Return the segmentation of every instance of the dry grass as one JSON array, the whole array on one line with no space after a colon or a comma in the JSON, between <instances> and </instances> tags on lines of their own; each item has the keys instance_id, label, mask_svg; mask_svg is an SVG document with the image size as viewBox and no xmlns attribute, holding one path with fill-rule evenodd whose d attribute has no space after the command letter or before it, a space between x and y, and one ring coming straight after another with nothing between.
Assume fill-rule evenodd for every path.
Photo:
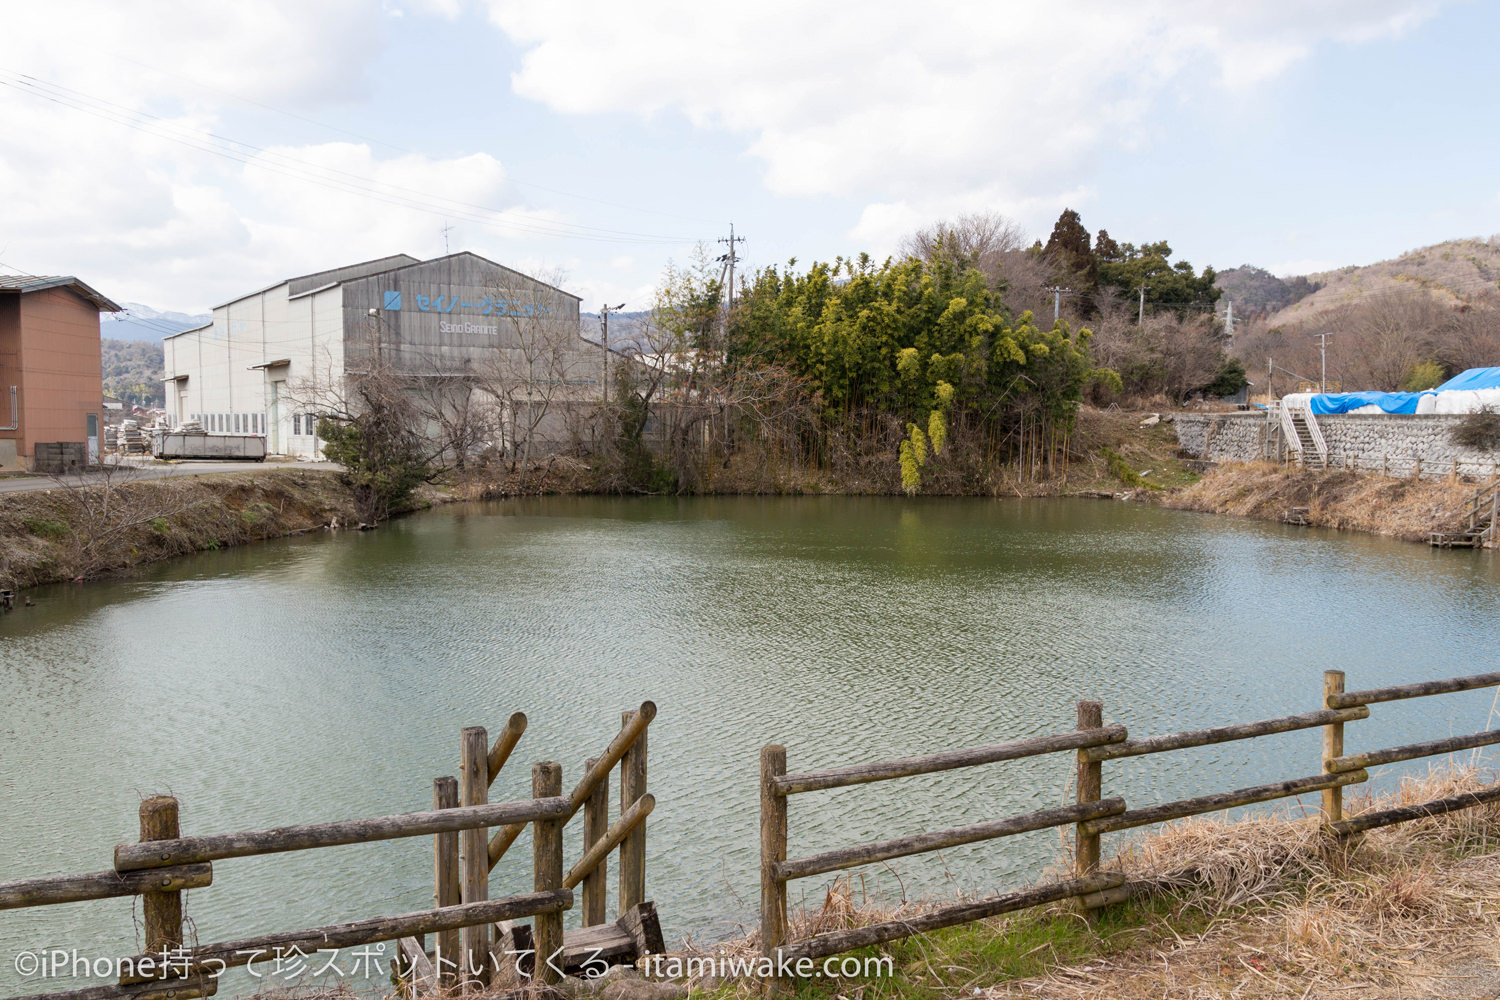
<instances>
[{"instance_id":1,"label":"dry grass","mask_svg":"<svg viewBox=\"0 0 1500 1000\"><path fill-rule=\"evenodd\" d=\"M959 996L1079 998L1083 1000L1248 997L1491 997L1500 995L1500 856L1491 852L1500 833L1500 805L1491 804L1370 832L1357 842L1339 845L1320 834L1316 817L1294 807L1231 822L1215 816L1178 821L1138 840L1110 861L1137 889L1136 898L1087 925L1065 904L922 935L884 947L895 959L895 979L811 981L798 989L806 997L918 998ZM793 916L794 938L893 919L926 906L869 899L859 881L838 880L820 907ZM1468 766L1441 767L1378 800L1350 798L1348 814L1426 801L1489 785L1495 777ZM755 955L759 946L752 935L693 953ZM757 994L754 982L696 985L741 1000Z\"/></svg>"},{"instance_id":2,"label":"dry grass","mask_svg":"<svg viewBox=\"0 0 1500 1000\"><path fill-rule=\"evenodd\" d=\"M319 529L331 523L357 524L352 500L334 472L307 470L257 470L242 473L160 479L118 479L107 486L62 488L0 495L0 587L22 588L48 583L96 578L170 557Z\"/></svg>"},{"instance_id":3,"label":"dry grass","mask_svg":"<svg viewBox=\"0 0 1500 1000\"><path fill-rule=\"evenodd\" d=\"M1174 896L1177 914L1193 910L1208 920L1206 929L1162 947L1135 948L1081 970L1066 968L992 991L993 995L1098 998L1281 996L1494 996L1500 987L1500 945L1495 918L1500 914L1500 857L1492 853L1500 826L1500 807L1492 804L1372 831L1357 842L1339 847L1320 835L1314 820L1285 814L1230 823L1202 818L1177 823L1142 841L1116 858L1120 869ZM1353 798L1349 813L1424 802L1488 785L1494 778L1471 767L1436 768L1423 778L1404 781L1399 792L1376 800Z\"/></svg>"},{"instance_id":4,"label":"dry grass","mask_svg":"<svg viewBox=\"0 0 1500 1000\"><path fill-rule=\"evenodd\" d=\"M1426 542L1429 532L1457 530L1463 505L1474 492L1475 485L1449 480L1392 479L1352 472L1306 470L1266 463L1220 465L1191 485L1163 499L1163 506L1268 520L1284 520L1292 508L1306 508L1309 522L1317 526L1361 531Z\"/></svg>"}]
</instances>

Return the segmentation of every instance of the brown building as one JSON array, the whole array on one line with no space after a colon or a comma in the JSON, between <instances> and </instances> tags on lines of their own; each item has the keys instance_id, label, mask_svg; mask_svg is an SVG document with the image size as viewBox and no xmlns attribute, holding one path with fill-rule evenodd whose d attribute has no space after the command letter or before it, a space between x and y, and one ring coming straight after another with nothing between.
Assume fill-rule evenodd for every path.
<instances>
[{"instance_id":1,"label":"brown building","mask_svg":"<svg viewBox=\"0 0 1500 1000\"><path fill-rule=\"evenodd\" d=\"M122 308L74 277L0 276L0 470L28 469L45 471L98 461L102 420L102 380L99 312L119 312Z\"/></svg>"}]
</instances>

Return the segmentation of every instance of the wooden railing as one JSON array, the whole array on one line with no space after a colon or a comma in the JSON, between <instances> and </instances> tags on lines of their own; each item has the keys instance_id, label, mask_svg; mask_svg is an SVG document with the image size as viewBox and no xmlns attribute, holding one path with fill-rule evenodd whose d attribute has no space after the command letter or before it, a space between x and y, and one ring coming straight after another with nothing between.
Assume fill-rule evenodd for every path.
<instances>
[{"instance_id":1,"label":"wooden railing","mask_svg":"<svg viewBox=\"0 0 1500 1000\"><path fill-rule=\"evenodd\" d=\"M580 890L582 933L564 938L561 922L537 920L532 927L475 925L460 935L454 928L438 935L430 954L423 940L413 936L398 941L413 994L434 987L450 988L471 975L486 983L509 956L520 956L526 974L551 962L557 969L577 968L589 961L614 962L664 950L655 909L645 898L645 821L655 807L655 799L647 790L647 729L657 713L655 704L647 700L636 710L623 712L621 728L599 757L584 761L583 776L570 794L563 796L561 766L550 763L533 766L533 795L563 797L568 804L557 834L582 810L583 841L580 860L564 873L561 866L540 876L550 889ZM522 822L502 826L486 840L483 830L435 839L435 898L440 906L481 899L487 894L488 876L526 827ZM434 779L434 808L455 809L480 803L524 734L528 718L515 712L491 748L484 727L469 727L460 738L460 776ZM606 923L607 857L619 851L619 909L615 923ZM617 766L620 771L620 819L609 823L609 776Z\"/></svg>"},{"instance_id":2,"label":"wooden railing","mask_svg":"<svg viewBox=\"0 0 1500 1000\"><path fill-rule=\"evenodd\" d=\"M763 954L776 963L789 959L814 959L855 948L1073 896L1079 896L1109 888L1124 881L1114 875L1094 875L986 900L940 907L918 918L823 934L800 942L788 942L787 881L890 859L1118 814L1126 810L1123 799L1095 801L788 860L787 856L788 800L790 795L1018 759L1124 741L1128 733L1119 726L1028 739L979 748L808 773L787 774L785 748L767 745L761 752L761 938Z\"/></svg>"},{"instance_id":3,"label":"wooden railing","mask_svg":"<svg viewBox=\"0 0 1500 1000\"><path fill-rule=\"evenodd\" d=\"M1121 874L1101 869L1101 837L1108 833L1315 792L1322 793L1321 825L1328 837L1345 838L1378 827L1500 800L1500 786L1442 799L1344 818L1342 788L1368 780L1368 768L1500 743L1500 729L1357 754L1344 754L1344 725L1369 718L1371 703L1500 686L1500 672L1365 691L1345 692L1343 671L1327 671L1321 710L1239 724L1132 739L1123 725L1105 725L1100 702L1079 701L1076 731L980 748L802 774L787 774L785 749L775 745L763 748L761 755L761 951L775 969L786 969L798 959L814 959L923 932L1071 898L1085 915L1124 900L1135 890ZM791 859L787 858L789 797L799 793L1017 759L1072 749L1076 755L1076 801L1072 805ZM789 940L786 884L789 880L1065 824L1074 826L1074 876L975 901L941 906L905 919ZM1119 797L1104 797L1104 762L1312 729L1322 729L1323 751L1317 774L1132 809Z\"/></svg>"},{"instance_id":4,"label":"wooden railing","mask_svg":"<svg viewBox=\"0 0 1500 1000\"><path fill-rule=\"evenodd\" d=\"M513 714L492 748L482 727L465 729L461 741L461 776L435 779L432 811L223 834L182 836L175 797L149 797L140 806L140 842L117 845L111 871L0 883L0 910L139 895L144 927L144 953L121 963L118 983L28 997L23 1000L183 1000L214 995L222 972L276 955L396 942L401 971L412 993L438 986L485 986L507 963L542 984L557 983L568 968L595 962L594 970L664 949L653 905L645 899L645 821L656 801L647 791L646 730L657 711L653 702L624 714L622 728L598 758L587 760L583 778L569 795L562 794L562 766L549 760L533 766L531 799L489 803L487 790L513 752L527 725L524 714ZM215 861L431 835L434 839L435 905L432 909L204 944L185 941L182 891L213 885ZM490 899L488 874L528 825L532 830L532 892ZM620 851L620 918L605 925L604 880L609 853ZM564 828L581 809L585 815L582 857L569 871L564 868ZM621 818L608 823L608 775L618 765L621 769ZM563 919L581 885L583 930L564 935ZM436 951L429 956L424 945L426 934L436 934ZM532 917L530 928L511 922Z\"/></svg>"}]
</instances>

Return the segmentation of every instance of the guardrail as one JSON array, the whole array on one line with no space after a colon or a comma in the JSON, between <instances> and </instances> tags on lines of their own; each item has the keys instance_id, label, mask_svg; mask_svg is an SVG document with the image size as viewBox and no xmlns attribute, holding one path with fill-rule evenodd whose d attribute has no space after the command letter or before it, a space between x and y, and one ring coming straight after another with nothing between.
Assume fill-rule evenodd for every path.
<instances>
[{"instance_id":1,"label":"guardrail","mask_svg":"<svg viewBox=\"0 0 1500 1000\"><path fill-rule=\"evenodd\" d=\"M1500 686L1500 672L1364 691L1345 692L1343 671L1326 671L1321 710L1244 723L1131 739L1125 726L1105 725L1100 701L1079 701L1075 732L875 764L854 765L817 772L787 774L785 748L771 745L761 751L761 950L771 969L786 969L798 959L811 959L1070 898L1085 915L1125 900L1134 891L1121 874L1101 869L1101 839L1104 834L1315 792L1321 793L1320 823L1327 836L1345 840L1373 828L1500 800L1500 785L1472 793L1344 818L1342 789L1368 780L1370 768L1500 743L1500 729L1356 754L1344 753L1344 726L1370 718L1372 703ZM787 858L789 797L801 793L1024 758L1072 749L1076 755L1076 800L1072 805L791 859ZM1074 877L973 901L943 906L902 920L788 940L787 881L1039 829L1074 826ZM1103 763L1308 729L1321 729L1323 750L1317 773L1229 791L1132 808L1121 797L1104 797Z\"/></svg>"}]
</instances>

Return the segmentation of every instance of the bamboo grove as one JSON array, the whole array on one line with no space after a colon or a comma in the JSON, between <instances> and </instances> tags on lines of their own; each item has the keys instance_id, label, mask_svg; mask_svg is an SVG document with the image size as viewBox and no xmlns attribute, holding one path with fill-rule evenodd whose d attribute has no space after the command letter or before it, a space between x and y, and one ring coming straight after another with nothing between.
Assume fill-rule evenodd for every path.
<instances>
[{"instance_id":1,"label":"bamboo grove","mask_svg":"<svg viewBox=\"0 0 1500 1000\"><path fill-rule=\"evenodd\" d=\"M966 258L940 250L928 259L905 258L876 265L867 255L812 265L805 270L765 268L748 279L729 318L723 354L730 369L771 368L791 372L808 393L823 457L836 445L879 446L900 463L902 489L913 494L958 451L969 465L1014 464L1020 479L1050 478L1064 468L1069 437L1086 388L1092 380L1113 377L1092 367L1087 329L1071 330L1065 322L1042 326L1029 311L1011 315L998 289Z\"/></svg>"}]
</instances>

